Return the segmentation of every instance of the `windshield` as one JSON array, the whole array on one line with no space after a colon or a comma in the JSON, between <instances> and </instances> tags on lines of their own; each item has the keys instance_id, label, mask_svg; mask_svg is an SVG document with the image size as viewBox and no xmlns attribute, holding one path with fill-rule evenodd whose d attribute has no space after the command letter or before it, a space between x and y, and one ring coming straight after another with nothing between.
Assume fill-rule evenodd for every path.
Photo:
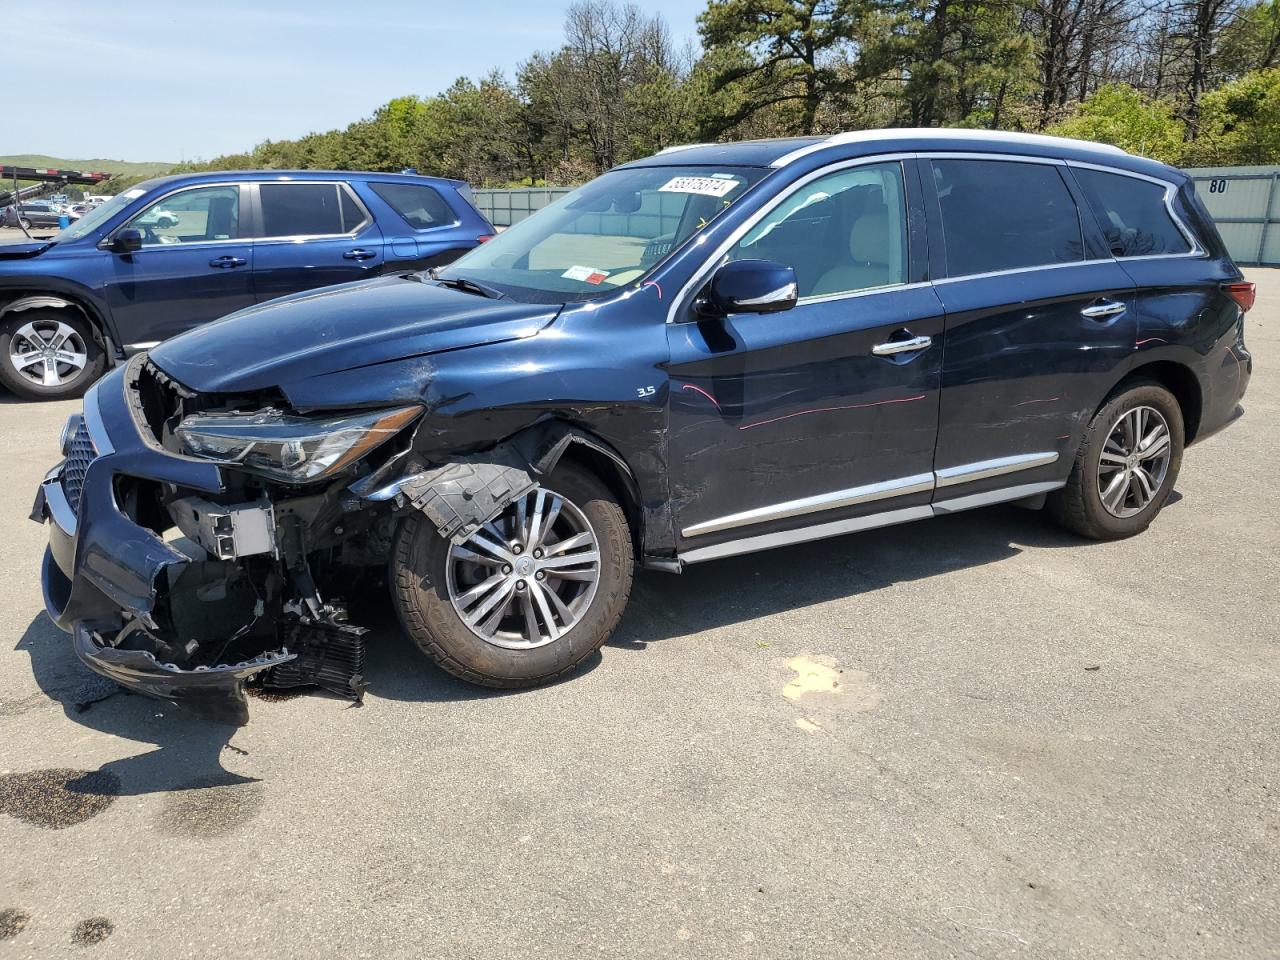
<instances>
[{"instance_id":1,"label":"windshield","mask_svg":"<svg viewBox=\"0 0 1280 960\"><path fill-rule=\"evenodd\" d=\"M666 166L623 169L608 173L565 196L477 248L435 275L444 280L471 280L519 300L535 302L587 301L639 282L667 256L726 209L769 171L764 168L744 167Z\"/></svg>"},{"instance_id":2,"label":"windshield","mask_svg":"<svg viewBox=\"0 0 1280 960\"><path fill-rule=\"evenodd\" d=\"M135 188L114 196L105 202L93 208L82 217L54 236L54 241L69 241L78 239L91 233L121 210L146 192L143 188Z\"/></svg>"}]
</instances>

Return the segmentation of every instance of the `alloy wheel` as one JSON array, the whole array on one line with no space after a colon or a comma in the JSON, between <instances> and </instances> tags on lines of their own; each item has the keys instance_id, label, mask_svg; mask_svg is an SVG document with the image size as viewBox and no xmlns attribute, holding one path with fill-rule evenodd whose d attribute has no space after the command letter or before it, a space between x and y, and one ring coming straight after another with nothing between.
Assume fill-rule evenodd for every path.
<instances>
[{"instance_id":1,"label":"alloy wheel","mask_svg":"<svg viewBox=\"0 0 1280 960\"><path fill-rule=\"evenodd\" d=\"M533 649L555 642L581 620L595 597L600 578L600 552L596 534L582 511L563 496L541 487L518 499L461 544L451 544L446 559L447 592L456 614L471 631L485 641L506 649Z\"/></svg>"},{"instance_id":2,"label":"alloy wheel","mask_svg":"<svg viewBox=\"0 0 1280 960\"><path fill-rule=\"evenodd\" d=\"M1112 515L1121 519L1133 516L1146 509L1160 491L1167 477L1172 450L1171 435L1167 421L1159 411L1149 406L1138 406L1122 413L1111 427L1100 456L1097 474L1098 491L1104 508Z\"/></svg>"},{"instance_id":3,"label":"alloy wheel","mask_svg":"<svg viewBox=\"0 0 1280 960\"><path fill-rule=\"evenodd\" d=\"M10 363L19 375L37 385L48 387L58 387L69 383L81 375L88 361L87 347L80 334L68 324L54 319L38 319L25 324L14 333L10 340Z\"/></svg>"}]
</instances>

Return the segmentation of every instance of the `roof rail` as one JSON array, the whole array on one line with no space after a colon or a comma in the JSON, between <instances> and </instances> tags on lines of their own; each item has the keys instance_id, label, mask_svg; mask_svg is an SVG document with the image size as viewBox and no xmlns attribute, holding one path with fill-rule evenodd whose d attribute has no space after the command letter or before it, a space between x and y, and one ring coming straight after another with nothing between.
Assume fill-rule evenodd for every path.
<instances>
[{"instance_id":1,"label":"roof rail","mask_svg":"<svg viewBox=\"0 0 1280 960\"><path fill-rule=\"evenodd\" d=\"M905 139L971 140L995 143L1033 145L1044 147L1068 147L1124 155L1125 151L1112 145L1077 139L1037 134L957 128L883 128L839 133L817 143L802 147L783 155L772 162L771 167L783 167L807 155L832 146L865 142L880 142Z\"/></svg>"},{"instance_id":2,"label":"roof rail","mask_svg":"<svg viewBox=\"0 0 1280 960\"><path fill-rule=\"evenodd\" d=\"M716 144L710 143L690 143L670 146L659 151L653 156L659 156L675 152L702 147L716 146Z\"/></svg>"}]
</instances>

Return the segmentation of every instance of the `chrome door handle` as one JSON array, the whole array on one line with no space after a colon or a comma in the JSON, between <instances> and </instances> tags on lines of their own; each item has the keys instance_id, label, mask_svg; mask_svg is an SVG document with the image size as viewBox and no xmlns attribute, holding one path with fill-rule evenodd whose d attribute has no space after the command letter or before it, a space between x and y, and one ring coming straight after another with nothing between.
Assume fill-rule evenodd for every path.
<instances>
[{"instance_id":1,"label":"chrome door handle","mask_svg":"<svg viewBox=\"0 0 1280 960\"><path fill-rule=\"evenodd\" d=\"M1124 313L1127 309L1127 305L1122 302L1107 300L1101 300L1081 310L1081 315L1086 318L1096 320L1109 318Z\"/></svg>"},{"instance_id":2,"label":"chrome door handle","mask_svg":"<svg viewBox=\"0 0 1280 960\"><path fill-rule=\"evenodd\" d=\"M896 341L889 341L876 345L872 349L872 354L876 356L889 356L922 350L931 346L933 340L928 336L915 336L908 339Z\"/></svg>"},{"instance_id":3,"label":"chrome door handle","mask_svg":"<svg viewBox=\"0 0 1280 960\"><path fill-rule=\"evenodd\" d=\"M226 255L212 259L208 262L211 267L225 269L243 266L247 263L247 259L238 257Z\"/></svg>"}]
</instances>

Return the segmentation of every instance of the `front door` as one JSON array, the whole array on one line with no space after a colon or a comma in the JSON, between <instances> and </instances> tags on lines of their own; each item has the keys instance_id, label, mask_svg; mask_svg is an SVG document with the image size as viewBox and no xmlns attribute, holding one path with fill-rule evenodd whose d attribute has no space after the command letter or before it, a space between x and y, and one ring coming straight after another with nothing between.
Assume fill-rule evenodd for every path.
<instances>
[{"instance_id":1,"label":"front door","mask_svg":"<svg viewBox=\"0 0 1280 960\"><path fill-rule=\"evenodd\" d=\"M923 245L909 242L908 207L917 208L900 162L852 165L805 182L756 222L728 252L728 259L772 259L795 268L800 300L792 310L774 314L742 314L714 320L687 318L670 326L670 472L682 556L735 552L730 542L779 534L792 541L831 531L830 524L852 523L871 514L891 514L894 520L929 513L942 355L943 313L935 292L912 268L923 270Z\"/></svg>"},{"instance_id":2,"label":"front door","mask_svg":"<svg viewBox=\"0 0 1280 960\"><path fill-rule=\"evenodd\" d=\"M122 226L141 232L143 249L129 254L109 253L104 292L124 348L137 348L156 343L254 303L252 262L254 253L241 228L241 187L232 183L188 188L162 197Z\"/></svg>"},{"instance_id":3,"label":"front door","mask_svg":"<svg viewBox=\"0 0 1280 960\"><path fill-rule=\"evenodd\" d=\"M257 186L260 228L254 244L256 297L260 302L309 289L377 277L385 264L383 236L378 226L345 183L300 181L262 183Z\"/></svg>"},{"instance_id":4,"label":"front door","mask_svg":"<svg viewBox=\"0 0 1280 960\"><path fill-rule=\"evenodd\" d=\"M947 348L943 371L937 458L938 502L1016 488L1047 487L1065 480L1083 432L1118 371L1133 353L1136 331L1133 282L1103 247L1089 217L1081 217L1068 171L1061 163L939 157L925 166L925 182L935 187L941 242L933 246L947 274L935 284L947 313Z\"/></svg>"}]
</instances>

